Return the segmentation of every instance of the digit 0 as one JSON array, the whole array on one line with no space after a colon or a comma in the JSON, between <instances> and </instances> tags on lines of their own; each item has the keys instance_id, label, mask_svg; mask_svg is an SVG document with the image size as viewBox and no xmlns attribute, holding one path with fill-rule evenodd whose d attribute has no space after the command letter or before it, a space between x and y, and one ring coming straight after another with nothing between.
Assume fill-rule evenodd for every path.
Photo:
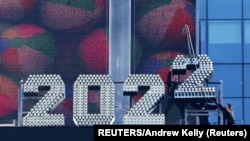
<instances>
[{"instance_id":1,"label":"digit 0","mask_svg":"<svg viewBox=\"0 0 250 141\"><path fill-rule=\"evenodd\" d=\"M111 124L114 120L115 115L114 102L115 95L114 94L114 84L111 79L112 78L108 75L80 75L77 79L74 84L73 103L73 117L74 121L77 126L89 126L97 124ZM100 113L89 114L88 111L88 87L90 86L100 86Z\"/></svg>"}]
</instances>

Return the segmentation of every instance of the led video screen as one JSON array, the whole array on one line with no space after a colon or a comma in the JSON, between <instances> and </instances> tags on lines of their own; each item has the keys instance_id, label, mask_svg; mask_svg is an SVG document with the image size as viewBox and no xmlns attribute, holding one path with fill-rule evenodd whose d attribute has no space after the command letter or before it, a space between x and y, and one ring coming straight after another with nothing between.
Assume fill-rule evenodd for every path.
<instances>
[{"instance_id":1,"label":"led video screen","mask_svg":"<svg viewBox=\"0 0 250 141\"><path fill-rule=\"evenodd\" d=\"M51 74L60 75L60 81L64 82L65 91L65 98L51 111L51 114L63 114L65 118L65 126L75 126L73 115L75 83L81 75L109 75L109 59L110 53L109 42L109 0L10 0L0 1L0 105L0 123L8 123L18 119L18 113L19 107L18 96L20 88L20 80L27 81L27 79L33 75ZM159 74L164 83L167 83L167 75L175 57L180 54L188 54L187 36L182 33L185 24L189 27L193 45L195 42L195 1L190 0L131 0L131 74ZM100 96L101 88L97 86L89 87L85 94L87 101L87 113L92 114L99 114L102 112L100 106L102 97ZM23 102L23 109L28 111L38 103L38 99L33 100L25 99ZM173 107L174 114L168 117L170 122L176 122L179 113ZM140 91L132 98L135 103L141 98L143 92ZM109 77L103 80L99 78L103 82L109 81ZM169 88L165 85L165 92ZM35 82L40 79L33 78ZM182 76L181 80L187 76ZM42 95L44 93L38 92Z\"/></svg>"}]
</instances>

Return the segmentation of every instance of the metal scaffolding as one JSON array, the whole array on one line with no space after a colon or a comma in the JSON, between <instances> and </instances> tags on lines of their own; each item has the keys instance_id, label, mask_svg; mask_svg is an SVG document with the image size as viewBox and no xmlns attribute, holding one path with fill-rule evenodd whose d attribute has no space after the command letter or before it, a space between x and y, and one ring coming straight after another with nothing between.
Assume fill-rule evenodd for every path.
<instances>
[{"instance_id":1,"label":"metal scaffolding","mask_svg":"<svg viewBox=\"0 0 250 141\"><path fill-rule=\"evenodd\" d=\"M202 116L210 116L212 115L217 116L217 122L215 122L219 125L223 125L223 115L222 111L218 108L214 110L205 110L207 109L201 110L197 110L185 108L185 116L184 123L185 125L189 125L190 124L189 120L188 120L190 116L196 117L195 118L195 125L199 125L200 124L199 117ZM219 82L209 82L206 84L216 84L220 85L219 90L217 97L217 98L222 104L223 100L223 85L222 80Z\"/></svg>"}]
</instances>

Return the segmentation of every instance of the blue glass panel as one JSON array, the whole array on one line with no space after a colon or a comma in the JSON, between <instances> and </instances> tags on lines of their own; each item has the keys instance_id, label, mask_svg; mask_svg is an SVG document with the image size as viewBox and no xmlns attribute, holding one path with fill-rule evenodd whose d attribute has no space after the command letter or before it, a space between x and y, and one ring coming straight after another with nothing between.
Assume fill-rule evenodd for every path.
<instances>
[{"instance_id":1,"label":"blue glass panel","mask_svg":"<svg viewBox=\"0 0 250 141\"><path fill-rule=\"evenodd\" d=\"M250 84L250 72L249 74L250 70L250 65L245 65L244 70L244 96L246 97L250 97L250 86L249 88Z\"/></svg>"},{"instance_id":2,"label":"blue glass panel","mask_svg":"<svg viewBox=\"0 0 250 141\"><path fill-rule=\"evenodd\" d=\"M208 50L209 48L208 52L210 57L213 61L213 62L218 63L240 63L241 61L241 54L240 47L242 46L235 44L215 44L211 45L210 43Z\"/></svg>"},{"instance_id":3,"label":"blue glass panel","mask_svg":"<svg viewBox=\"0 0 250 141\"><path fill-rule=\"evenodd\" d=\"M206 0L199 0L200 2L200 6L199 4L200 8L199 6L200 13L199 11L200 16L200 19L205 19L206 17Z\"/></svg>"},{"instance_id":4,"label":"blue glass panel","mask_svg":"<svg viewBox=\"0 0 250 141\"><path fill-rule=\"evenodd\" d=\"M245 22L244 20L244 62L246 63L250 63L250 20L246 20Z\"/></svg>"},{"instance_id":5,"label":"blue glass panel","mask_svg":"<svg viewBox=\"0 0 250 141\"><path fill-rule=\"evenodd\" d=\"M214 21L209 21L208 25L209 35L209 43L217 44L230 43L241 43L241 21L237 20L218 20Z\"/></svg>"},{"instance_id":6,"label":"blue glass panel","mask_svg":"<svg viewBox=\"0 0 250 141\"><path fill-rule=\"evenodd\" d=\"M250 105L250 98L245 98L244 101L244 115L245 113L244 118L244 124L246 124L250 125L250 107L249 109Z\"/></svg>"},{"instance_id":7,"label":"blue glass panel","mask_svg":"<svg viewBox=\"0 0 250 141\"><path fill-rule=\"evenodd\" d=\"M241 63L242 59L241 48L241 22L239 21L231 21L233 20L227 21L223 20L219 20L217 21L209 21L209 29L208 42L209 42L208 46L209 50L208 51L209 55L215 63Z\"/></svg>"},{"instance_id":8,"label":"blue glass panel","mask_svg":"<svg viewBox=\"0 0 250 141\"><path fill-rule=\"evenodd\" d=\"M206 49L207 48L206 43L207 43L206 36L206 21L202 20L200 22L200 47L201 45L200 50L201 54L207 54Z\"/></svg>"},{"instance_id":9,"label":"blue glass panel","mask_svg":"<svg viewBox=\"0 0 250 141\"><path fill-rule=\"evenodd\" d=\"M212 81L217 81L222 80L223 84L222 86L223 88L223 97L242 97L242 69L241 65L218 65L214 64L214 72L213 77L209 80Z\"/></svg>"},{"instance_id":10,"label":"blue glass panel","mask_svg":"<svg viewBox=\"0 0 250 141\"><path fill-rule=\"evenodd\" d=\"M241 18L241 1L239 0L208 0L208 18L211 19L237 19Z\"/></svg>"},{"instance_id":11,"label":"blue glass panel","mask_svg":"<svg viewBox=\"0 0 250 141\"><path fill-rule=\"evenodd\" d=\"M250 16L250 11L249 13L250 5L250 0L243 0L243 7L244 15L243 13L244 17L244 18L248 18L249 20Z\"/></svg>"}]
</instances>

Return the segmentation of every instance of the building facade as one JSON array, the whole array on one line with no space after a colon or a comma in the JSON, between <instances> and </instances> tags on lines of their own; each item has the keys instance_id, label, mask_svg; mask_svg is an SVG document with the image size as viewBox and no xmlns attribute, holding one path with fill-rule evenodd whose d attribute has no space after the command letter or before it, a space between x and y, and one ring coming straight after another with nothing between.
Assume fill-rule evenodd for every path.
<instances>
[{"instance_id":1,"label":"building facade","mask_svg":"<svg viewBox=\"0 0 250 141\"><path fill-rule=\"evenodd\" d=\"M212 79L214 81L223 80L223 103L231 103L234 108L236 122L239 124L243 123L248 124L250 123L249 119L250 105L250 90L248 86L250 81L249 71L250 67L250 58L249 54L250 44L250 15L249 11L250 5L250 0L222 0L218 1L214 0L199 0L199 9L199 21L200 31L199 29L200 52L207 54L211 57L214 63L214 75Z\"/></svg>"}]
</instances>

